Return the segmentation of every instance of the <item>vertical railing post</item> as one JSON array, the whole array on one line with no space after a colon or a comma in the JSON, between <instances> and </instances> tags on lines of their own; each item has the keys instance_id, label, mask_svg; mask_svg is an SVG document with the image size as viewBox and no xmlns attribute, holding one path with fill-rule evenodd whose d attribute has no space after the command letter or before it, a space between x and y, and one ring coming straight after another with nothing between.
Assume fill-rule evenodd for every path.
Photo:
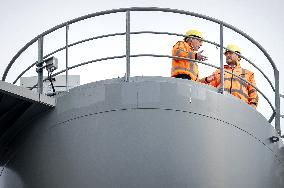
<instances>
[{"instance_id":1,"label":"vertical railing post","mask_svg":"<svg viewBox=\"0 0 284 188\"><path fill-rule=\"evenodd\" d=\"M224 91L224 73L223 58L223 23L220 23L220 80L221 78L220 82L221 84L219 89L219 93L222 93L223 95Z\"/></svg>"},{"instance_id":2,"label":"vertical railing post","mask_svg":"<svg viewBox=\"0 0 284 188\"><path fill-rule=\"evenodd\" d=\"M37 66L38 79L37 88L38 93L42 94L43 92L43 67L42 69L43 65L43 37L42 35L39 39L38 37L38 61L36 66Z\"/></svg>"},{"instance_id":3,"label":"vertical railing post","mask_svg":"<svg viewBox=\"0 0 284 188\"><path fill-rule=\"evenodd\" d=\"M130 11L126 11L126 70L125 81L127 82L129 81L130 73Z\"/></svg>"},{"instance_id":4,"label":"vertical railing post","mask_svg":"<svg viewBox=\"0 0 284 188\"><path fill-rule=\"evenodd\" d=\"M280 101L279 84L279 71L276 69L274 69L275 81L275 128L278 134L281 136L280 119Z\"/></svg>"},{"instance_id":5,"label":"vertical railing post","mask_svg":"<svg viewBox=\"0 0 284 188\"><path fill-rule=\"evenodd\" d=\"M65 49L66 53L66 81L65 79L66 83L66 91L70 90L68 88L69 81L68 83L68 34L69 26L67 23L66 28L66 45Z\"/></svg>"}]
</instances>

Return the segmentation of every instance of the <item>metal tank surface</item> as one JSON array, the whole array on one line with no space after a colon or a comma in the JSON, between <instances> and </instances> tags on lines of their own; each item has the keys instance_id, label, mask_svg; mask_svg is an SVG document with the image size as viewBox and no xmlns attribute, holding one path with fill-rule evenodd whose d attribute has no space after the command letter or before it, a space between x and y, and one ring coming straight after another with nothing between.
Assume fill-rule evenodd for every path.
<instances>
[{"instance_id":1,"label":"metal tank surface","mask_svg":"<svg viewBox=\"0 0 284 188\"><path fill-rule=\"evenodd\" d=\"M29 122L22 122L25 127L17 136L11 145L8 162L1 172L1 188L42 188L61 187L76 188L80 187L89 188L97 187L104 188L123 187L128 188L182 188L186 187L197 188L238 188L242 187L261 188L284 188L284 151L282 141L271 143L270 136L277 136L276 131L261 114L240 100L233 97L228 94L222 95L213 88L206 85L190 81L171 78L153 77L130 77L129 83L119 79L104 80L76 87L56 98L57 104L55 108L38 116Z\"/></svg>"}]
</instances>

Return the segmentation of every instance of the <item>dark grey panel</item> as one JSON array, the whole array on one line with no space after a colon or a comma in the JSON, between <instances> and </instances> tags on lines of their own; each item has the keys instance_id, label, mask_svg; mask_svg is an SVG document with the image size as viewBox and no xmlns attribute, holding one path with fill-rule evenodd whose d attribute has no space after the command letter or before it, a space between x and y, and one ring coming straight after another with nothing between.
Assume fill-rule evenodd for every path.
<instances>
[{"instance_id":1,"label":"dark grey panel","mask_svg":"<svg viewBox=\"0 0 284 188\"><path fill-rule=\"evenodd\" d=\"M44 95L39 95L38 93L31 91L26 88L21 87L17 86L1 81L0 82L0 156L2 155L3 151L6 146L2 144L8 141L6 140L14 136L19 130L24 127L19 126L15 126L15 124L20 124L22 119L28 119L33 117L49 108L55 107L55 99ZM37 106L37 111L33 111L32 113L27 113L27 112L31 106Z\"/></svg>"}]
</instances>

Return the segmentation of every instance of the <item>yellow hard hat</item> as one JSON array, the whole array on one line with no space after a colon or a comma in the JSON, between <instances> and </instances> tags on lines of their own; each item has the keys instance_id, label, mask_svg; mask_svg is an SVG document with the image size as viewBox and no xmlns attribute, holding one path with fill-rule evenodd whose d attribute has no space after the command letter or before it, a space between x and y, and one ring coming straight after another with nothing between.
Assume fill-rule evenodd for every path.
<instances>
[{"instance_id":1,"label":"yellow hard hat","mask_svg":"<svg viewBox=\"0 0 284 188\"><path fill-rule=\"evenodd\" d=\"M226 55L226 52L231 51L241 54L241 50L240 49L237 45L233 44L228 44L230 45L227 45L225 53Z\"/></svg>"},{"instance_id":2,"label":"yellow hard hat","mask_svg":"<svg viewBox=\"0 0 284 188\"><path fill-rule=\"evenodd\" d=\"M187 36L199 37L199 38L203 39L203 37L202 33L198 30L192 29L194 30L188 30L186 33Z\"/></svg>"}]
</instances>

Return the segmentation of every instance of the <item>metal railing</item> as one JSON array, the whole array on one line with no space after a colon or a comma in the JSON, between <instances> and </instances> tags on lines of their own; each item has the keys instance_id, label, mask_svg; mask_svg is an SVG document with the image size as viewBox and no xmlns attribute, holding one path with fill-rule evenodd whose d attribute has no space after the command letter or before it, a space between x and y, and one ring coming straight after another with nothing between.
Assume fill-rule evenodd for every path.
<instances>
[{"instance_id":1,"label":"metal railing","mask_svg":"<svg viewBox=\"0 0 284 188\"><path fill-rule=\"evenodd\" d=\"M275 64L270 56L262 46L252 38L243 32L231 25L216 19L203 15L191 12L180 10L164 8L148 7L134 7L130 8L125 8L109 10L86 15L66 22L56 26L44 32L33 39L17 52L6 68L1 80L4 82L10 69L15 62L21 55L26 50L34 43L38 42L38 60L28 67L21 73L17 77L13 83L14 85L28 70L37 65L38 79L38 83L30 89L37 87L39 93L42 93L43 81L48 80L43 78L43 61L47 58L58 52L65 50L66 63L64 69L51 75L53 77L65 72L66 78L66 90L68 90L68 70L88 64L96 62L114 59L125 58L126 62L125 81L128 82L130 75L130 58L137 57L153 57L176 58L189 60L215 68L220 69L221 81L221 85L219 89L219 93L224 93L224 72L231 74L255 88L264 98L268 103L272 110L272 114L268 121L270 123L275 119L275 128L278 134L281 135L280 122L280 117L284 117L280 113L280 96L283 97L279 92L279 72ZM140 12L138 11L166 12L187 15L207 20L215 23L220 26L220 44L207 40L203 41L220 48L220 67L205 62L184 58L166 55L152 54L130 54L130 35L141 34L147 34L170 35L187 37L184 35L175 33L147 31L130 32L130 16L131 12ZM223 50L226 49L223 45L223 31L224 27L228 28L244 37L257 47L265 56L270 63L274 71L274 75L275 81L274 86L272 83L264 72L248 59L241 55L239 55L257 69L264 77L268 82L274 93L275 101L274 107L266 95L256 87L242 78L223 69ZM68 53L68 49L73 46L89 41L102 38L111 37L114 36L125 36L125 40L126 50L125 54L119 56L107 57L84 62L73 66L69 66L68 61L69 54ZM86 39L69 44L69 27L70 25L83 20L104 15L112 14L114 13L125 13L126 32L120 33L107 34ZM43 40L45 36L61 28L65 28L66 31L65 46L62 47L44 56L43 55Z\"/></svg>"}]
</instances>

